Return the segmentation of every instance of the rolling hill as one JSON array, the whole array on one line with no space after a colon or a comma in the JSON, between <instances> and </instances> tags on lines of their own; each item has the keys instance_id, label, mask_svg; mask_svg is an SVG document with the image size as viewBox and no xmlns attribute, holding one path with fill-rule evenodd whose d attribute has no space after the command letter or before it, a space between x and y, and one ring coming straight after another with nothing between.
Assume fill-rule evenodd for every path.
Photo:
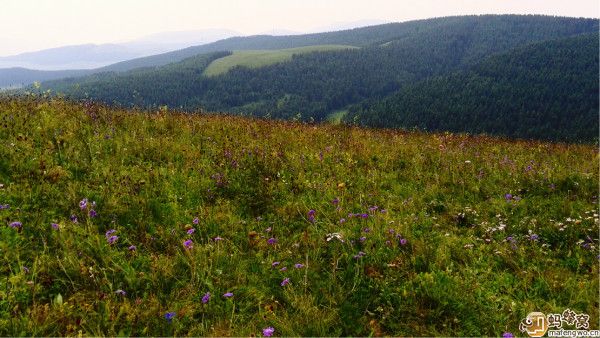
<instances>
[{"instance_id":1,"label":"rolling hill","mask_svg":"<svg viewBox=\"0 0 600 338\"><path fill-rule=\"evenodd\" d=\"M569 38L533 44L491 57L467 70L450 75L431 78L405 88L387 99L353 108L346 117L346 121L374 127L413 128L438 131L443 130L478 133L491 133L515 137L573 141L584 140L589 141L598 140L598 97L599 89L597 75L599 71L598 45L599 36L597 32Z\"/></svg>"},{"instance_id":2,"label":"rolling hill","mask_svg":"<svg viewBox=\"0 0 600 338\"><path fill-rule=\"evenodd\" d=\"M161 105L190 110L226 111L242 114L284 119L326 120L328 115L365 101L375 102L422 81L467 70L497 55L508 53L533 43L548 43L547 51L559 47L551 41L598 31L598 20L514 15L493 16L487 15L435 19L377 26L338 32L298 36L233 38L206 45L146 59L148 66L176 59L187 53L233 48L238 49L222 59L216 58L207 66L209 70L227 65L228 72L219 71L206 76L205 67L186 75L178 69L186 61L178 61L167 66L149 67L142 72L134 71L70 80L44 83L44 87L78 98L87 97L128 106L155 107ZM287 61L270 64L259 58L252 59L252 52L239 52L245 49L254 49L258 46L263 50L302 45L310 50L324 48L321 43L341 43L361 48L295 53ZM524 130L531 127L527 125L512 136L530 137ZM562 71L567 79L574 67L564 67ZM282 55L282 49L278 49L266 54L271 56ZM486 127L485 132L497 132ZM156 74L160 74L160 81L156 81ZM581 76L591 76L587 72ZM467 132L471 126L465 125Z\"/></svg>"}]
</instances>

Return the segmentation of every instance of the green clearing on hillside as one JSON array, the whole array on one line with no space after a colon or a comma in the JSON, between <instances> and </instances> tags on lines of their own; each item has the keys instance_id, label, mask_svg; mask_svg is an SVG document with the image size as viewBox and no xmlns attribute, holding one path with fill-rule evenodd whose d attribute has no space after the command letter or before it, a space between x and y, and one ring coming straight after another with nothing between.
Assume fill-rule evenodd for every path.
<instances>
[{"instance_id":1,"label":"green clearing on hillside","mask_svg":"<svg viewBox=\"0 0 600 338\"><path fill-rule=\"evenodd\" d=\"M314 52L332 51L350 49L355 49L358 47L343 45L317 45L315 46L310 46L276 50L260 50L234 51L233 54L213 61L205 70L203 74L206 76L214 76L222 74L237 66L242 66L250 68L258 68L277 63L291 60L293 55L298 54L304 54Z\"/></svg>"},{"instance_id":2,"label":"green clearing on hillside","mask_svg":"<svg viewBox=\"0 0 600 338\"><path fill-rule=\"evenodd\" d=\"M348 110L339 110L329 114L326 119L327 122L334 124L340 124L347 113L348 115Z\"/></svg>"},{"instance_id":3,"label":"green clearing on hillside","mask_svg":"<svg viewBox=\"0 0 600 338\"><path fill-rule=\"evenodd\" d=\"M36 98L0 98L0 302L0 336L259 336L270 326L276 336L498 336L508 331L520 337L519 324L529 312L562 313L566 308L589 315L589 329L598 329L598 149L594 146L515 141L489 137L448 134L430 134L284 122L215 115L176 114L163 109L149 113L112 109L89 103L79 104Z\"/></svg>"}]
</instances>

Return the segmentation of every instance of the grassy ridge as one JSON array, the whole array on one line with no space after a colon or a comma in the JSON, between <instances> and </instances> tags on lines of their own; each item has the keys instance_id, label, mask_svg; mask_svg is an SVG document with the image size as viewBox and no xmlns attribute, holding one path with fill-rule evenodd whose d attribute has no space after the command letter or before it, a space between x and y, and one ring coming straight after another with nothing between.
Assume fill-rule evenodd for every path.
<instances>
[{"instance_id":1,"label":"grassy ridge","mask_svg":"<svg viewBox=\"0 0 600 338\"><path fill-rule=\"evenodd\" d=\"M561 312L567 307L590 315L590 328L598 328L598 155L595 147L531 142L514 142L493 138L446 134L426 134L379 131L328 125L318 126L230 117L178 115L164 111L148 114L113 110L94 105L22 98L0 100L0 202L1 232L0 335L177 335L260 335L263 329L273 326L276 335L332 336L341 335L392 335L497 336L506 331L517 333L519 323L530 311Z\"/></svg>"},{"instance_id":2,"label":"grassy ridge","mask_svg":"<svg viewBox=\"0 0 600 338\"><path fill-rule=\"evenodd\" d=\"M259 50L235 51L230 55L213 61L204 71L204 76L214 76L222 74L237 66L241 66L251 68L258 68L277 63L291 60L293 55L314 52L332 51L339 50L354 49L358 47L343 45L317 45L315 46L310 46L293 48L276 50Z\"/></svg>"}]
</instances>

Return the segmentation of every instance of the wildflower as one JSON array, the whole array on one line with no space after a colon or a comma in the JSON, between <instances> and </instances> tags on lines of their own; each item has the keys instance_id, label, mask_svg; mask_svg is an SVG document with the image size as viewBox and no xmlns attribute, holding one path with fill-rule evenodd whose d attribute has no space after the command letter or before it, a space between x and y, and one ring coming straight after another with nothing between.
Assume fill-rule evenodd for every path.
<instances>
[{"instance_id":1,"label":"wildflower","mask_svg":"<svg viewBox=\"0 0 600 338\"><path fill-rule=\"evenodd\" d=\"M109 230L105 233L105 237L108 238L114 233L117 231L115 229L111 229Z\"/></svg>"},{"instance_id":2,"label":"wildflower","mask_svg":"<svg viewBox=\"0 0 600 338\"><path fill-rule=\"evenodd\" d=\"M116 294L120 296L125 296L126 294L127 293L123 290L119 289L115 291L115 295Z\"/></svg>"},{"instance_id":3,"label":"wildflower","mask_svg":"<svg viewBox=\"0 0 600 338\"><path fill-rule=\"evenodd\" d=\"M286 277L287 278L284 278L280 285L283 286L285 286L289 284L290 280L290 279Z\"/></svg>"},{"instance_id":4,"label":"wildflower","mask_svg":"<svg viewBox=\"0 0 600 338\"><path fill-rule=\"evenodd\" d=\"M115 235L111 236L108 238L107 239L108 243L112 245L113 244L118 240L118 236L113 236Z\"/></svg>"},{"instance_id":5,"label":"wildflower","mask_svg":"<svg viewBox=\"0 0 600 338\"><path fill-rule=\"evenodd\" d=\"M379 207L377 206L372 206L371 208L370 206L368 210L371 212L375 212L374 211L378 210Z\"/></svg>"},{"instance_id":6,"label":"wildflower","mask_svg":"<svg viewBox=\"0 0 600 338\"><path fill-rule=\"evenodd\" d=\"M304 264L298 263L297 263L293 266L297 269L299 269L304 267Z\"/></svg>"},{"instance_id":7,"label":"wildflower","mask_svg":"<svg viewBox=\"0 0 600 338\"><path fill-rule=\"evenodd\" d=\"M354 259L358 259L361 258L367 254L361 251L359 251L357 255L353 256Z\"/></svg>"},{"instance_id":8,"label":"wildflower","mask_svg":"<svg viewBox=\"0 0 600 338\"><path fill-rule=\"evenodd\" d=\"M332 202L333 205L336 206L339 204L339 200L337 197L333 199Z\"/></svg>"},{"instance_id":9,"label":"wildflower","mask_svg":"<svg viewBox=\"0 0 600 338\"><path fill-rule=\"evenodd\" d=\"M3 205L0 204L0 210L4 210L2 209L6 210L10 208L11 207L7 204Z\"/></svg>"},{"instance_id":10,"label":"wildflower","mask_svg":"<svg viewBox=\"0 0 600 338\"><path fill-rule=\"evenodd\" d=\"M199 218L197 217L196 216L193 220L193 224L195 224L195 225L199 224Z\"/></svg>"},{"instance_id":11,"label":"wildflower","mask_svg":"<svg viewBox=\"0 0 600 338\"><path fill-rule=\"evenodd\" d=\"M17 229L22 227L22 223L17 221L13 222L8 225L13 228Z\"/></svg>"},{"instance_id":12,"label":"wildflower","mask_svg":"<svg viewBox=\"0 0 600 338\"><path fill-rule=\"evenodd\" d=\"M395 233L395 230L390 228L388 231L388 233L393 234Z\"/></svg>"},{"instance_id":13,"label":"wildflower","mask_svg":"<svg viewBox=\"0 0 600 338\"><path fill-rule=\"evenodd\" d=\"M51 227L56 230L59 230L60 228L59 224L55 223L51 223Z\"/></svg>"},{"instance_id":14,"label":"wildflower","mask_svg":"<svg viewBox=\"0 0 600 338\"><path fill-rule=\"evenodd\" d=\"M368 218L370 216L366 213L362 213L364 214L360 214L360 217L364 219Z\"/></svg>"},{"instance_id":15,"label":"wildflower","mask_svg":"<svg viewBox=\"0 0 600 338\"><path fill-rule=\"evenodd\" d=\"M79 206L81 210L85 210L87 208L87 204L88 202L87 198L85 198L79 202Z\"/></svg>"},{"instance_id":16,"label":"wildflower","mask_svg":"<svg viewBox=\"0 0 600 338\"><path fill-rule=\"evenodd\" d=\"M189 240L184 241L183 244L186 249L188 249L188 250L193 248L193 243L191 239L187 239Z\"/></svg>"},{"instance_id":17,"label":"wildflower","mask_svg":"<svg viewBox=\"0 0 600 338\"><path fill-rule=\"evenodd\" d=\"M514 338L514 334L510 332L504 332L502 336L504 338Z\"/></svg>"},{"instance_id":18,"label":"wildflower","mask_svg":"<svg viewBox=\"0 0 600 338\"><path fill-rule=\"evenodd\" d=\"M213 237L213 241L215 241L215 242L223 240L224 239L219 236L218 236L214 238Z\"/></svg>"},{"instance_id":19,"label":"wildflower","mask_svg":"<svg viewBox=\"0 0 600 338\"><path fill-rule=\"evenodd\" d=\"M281 263L278 261L276 261L272 263L272 267L275 267L279 265Z\"/></svg>"},{"instance_id":20,"label":"wildflower","mask_svg":"<svg viewBox=\"0 0 600 338\"><path fill-rule=\"evenodd\" d=\"M405 245L407 244L407 240L406 238L402 238L401 240L400 238L400 244L404 246Z\"/></svg>"},{"instance_id":21,"label":"wildflower","mask_svg":"<svg viewBox=\"0 0 600 338\"><path fill-rule=\"evenodd\" d=\"M283 267L279 270L283 272L287 271L287 267Z\"/></svg>"},{"instance_id":22,"label":"wildflower","mask_svg":"<svg viewBox=\"0 0 600 338\"><path fill-rule=\"evenodd\" d=\"M203 304L207 304L209 301L211 296L209 292L207 292L202 298L202 300L201 300Z\"/></svg>"},{"instance_id":23,"label":"wildflower","mask_svg":"<svg viewBox=\"0 0 600 338\"><path fill-rule=\"evenodd\" d=\"M97 212L93 209L92 208L89 212L89 217L93 218L97 217Z\"/></svg>"},{"instance_id":24,"label":"wildflower","mask_svg":"<svg viewBox=\"0 0 600 338\"><path fill-rule=\"evenodd\" d=\"M364 228L363 231L363 232L368 233L372 230L371 229L367 227L368 228Z\"/></svg>"},{"instance_id":25,"label":"wildflower","mask_svg":"<svg viewBox=\"0 0 600 338\"><path fill-rule=\"evenodd\" d=\"M136 251L137 249L138 248L134 245L132 245L128 247L128 250L131 251Z\"/></svg>"},{"instance_id":26,"label":"wildflower","mask_svg":"<svg viewBox=\"0 0 600 338\"><path fill-rule=\"evenodd\" d=\"M315 221L315 217L316 211L312 209L307 213L307 215L309 222L314 223Z\"/></svg>"},{"instance_id":27,"label":"wildflower","mask_svg":"<svg viewBox=\"0 0 600 338\"><path fill-rule=\"evenodd\" d=\"M193 228L191 228L186 231L188 235L192 235L195 231L195 229Z\"/></svg>"},{"instance_id":28,"label":"wildflower","mask_svg":"<svg viewBox=\"0 0 600 338\"><path fill-rule=\"evenodd\" d=\"M535 241L537 241L539 239L539 235L535 234L531 234L533 235L530 235L530 240Z\"/></svg>"},{"instance_id":29,"label":"wildflower","mask_svg":"<svg viewBox=\"0 0 600 338\"><path fill-rule=\"evenodd\" d=\"M277 241L273 236L271 239L270 237L267 241L267 243L271 245L275 245L277 242Z\"/></svg>"},{"instance_id":30,"label":"wildflower","mask_svg":"<svg viewBox=\"0 0 600 338\"><path fill-rule=\"evenodd\" d=\"M360 237L359 240L360 242L364 242L366 239L366 237L362 236L364 237Z\"/></svg>"},{"instance_id":31,"label":"wildflower","mask_svg":"<svg viewBox=\"0 0 600 338\"><path fill-rule=\"evenodd\" d=\"M505 200L509 201L512 200L513 196L512 194L508 193L506 194L505 195Z\"/></svg>"},{"instance_id":32,"label":"wildflower","mask_svg":"<svg viewBox=\"0 0 600 338\"><path fill-rule=\"evenodd\" d=\"M229 298L234 296L234 294L230 292L228 292L222 295L224 296L222 297Z\"/></svg>"},{"instance_id":33,"label":"wildflower","mask_svg":"<svg viewBox=\"0 0 600 338\"><path fill-rule=\"evenodd\" d=\"M264 328L262 332L264 337L271 337L275 331L276 330L272 327L266 327L268 328Z\"/></svg>"},{"instance_id":34,"label":"wildflower","mask_svg":"<svg viewBox=\"0 0 600 338\"><path fill-rule=\"evenodd\" d=\"M164 316L166 320L170 323L172 322L172 320L175 316L175 312L166 312Z\"/></svg>"},{"instance_id":35,"label":"wildflower","mask_svg":"<svg viewBox=\"0 0 600 338\"><path fill-rule=\"evenodd\" d=\"M264 231L268 233L272 231L272 227L269 227L265 229L266 230Z\"/></svg>"},{"instance_id":36,"label":"wildflower","mask_svg":"<svg viewBox=\"0 0 600 338\"><path fill-rule=\"evenodd\" d=\"M78 220L76 215L72 215L71 214L70 219L72 222L73 223L78 223Z\"/></svg>"},{"instance_id":37,"label":"wildflower","mask_svg":"<svg viewBox=\"0 0 600 338\"><path fill-rule=\"evenodd\" d=\"M26 273L29 273L30 269L28 267L24 266L22 266L22 270Z\"/></svg>"},{"instance_id":38,"label":"wildflower","mask_svg":"<svg viewBox=\"0 0 600 338\"><path fill-rule=\"evenodd\" d=\"M340 225L341 224L346 222L346 219L345 218L341 218L339 221Z\"/></svg>"}]
</instances>

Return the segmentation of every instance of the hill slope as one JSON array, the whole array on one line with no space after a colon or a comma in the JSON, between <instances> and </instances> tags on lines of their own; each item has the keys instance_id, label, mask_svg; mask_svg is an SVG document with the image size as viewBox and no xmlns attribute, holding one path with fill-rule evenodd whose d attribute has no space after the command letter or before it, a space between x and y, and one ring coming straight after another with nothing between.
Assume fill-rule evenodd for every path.
<instances>
[{"instance_id":1,"label":"hill slope","mask_svg":"<svg viewBox=\"0 0 600 338\"><path fill-rule=\"evenodd\" d=\"M7 294L0 304L0 336L17 336L24 332L39 336L259 336L269 326L282 336L500 336L507 331L517 335L519 324L529 312L560 313L566 308L589 315L589 327L598 328L598 167L596 147L509 141L493 138L367 130L342 126L320 126L233 117L121 111L86 103L81 105L29 98L0 100L0 209L0 247L2 254L0 289Z\"/></svg>"},{"instance_id":2,"label":"hill slope","mask_svg":"<svg viewBox=\"0 0 600 338\"><path fill-rule=\"evenodd\" d=\"M145 107L164 105L191 110L201 108L212 111L224 111L277 118L295 118L325 120L329 114L365 100L377 101L407 86L431 77L440 76L468 68L497 53L503 53L531 43L598 31L598 20L574 19L533 16L510 16L474 16L437 19L372 27L345 32L266 39L261 42L268 46L280 46L285 43L301 43L331 40L370 44L359 49L308 53L293 56L290 61L258 68L236 67L221 75L208 77L181 77L176 70L177 64L171 64L172 75L160 67L156 70L162 74L162 82L150 81L151 73L134 79L128 74L96 79L83 79L79 81L59 81L44 84L47 88L66 93L72 97L90 97L107 102L116 102L127 107L133 104ZM249 38L238 46L249 46L261 39ZM209 45L215 48L231 39ZM213 61L218 64L227 58ZM516 133L524 137L529 135Z\"/></svg>"},{"instance_id":3,"label":"hill slope","mask_svg":"<svg viewBox=\"0 0 600 338\"><path fill-rule=\"evenodd\" d=\"M347 115L346 120L370 126L385 127L421 128L429 130L445 130L476 133L484 132L518 137L572 141L592 141L598 139L598 95L599 91L597 75L599 71L598 45L598 32L565 39L535 44L489 58L468 70L451 75L432 78L406 88L389 98L373 104L366 104Z\"/></svg>"}]
</instances>

